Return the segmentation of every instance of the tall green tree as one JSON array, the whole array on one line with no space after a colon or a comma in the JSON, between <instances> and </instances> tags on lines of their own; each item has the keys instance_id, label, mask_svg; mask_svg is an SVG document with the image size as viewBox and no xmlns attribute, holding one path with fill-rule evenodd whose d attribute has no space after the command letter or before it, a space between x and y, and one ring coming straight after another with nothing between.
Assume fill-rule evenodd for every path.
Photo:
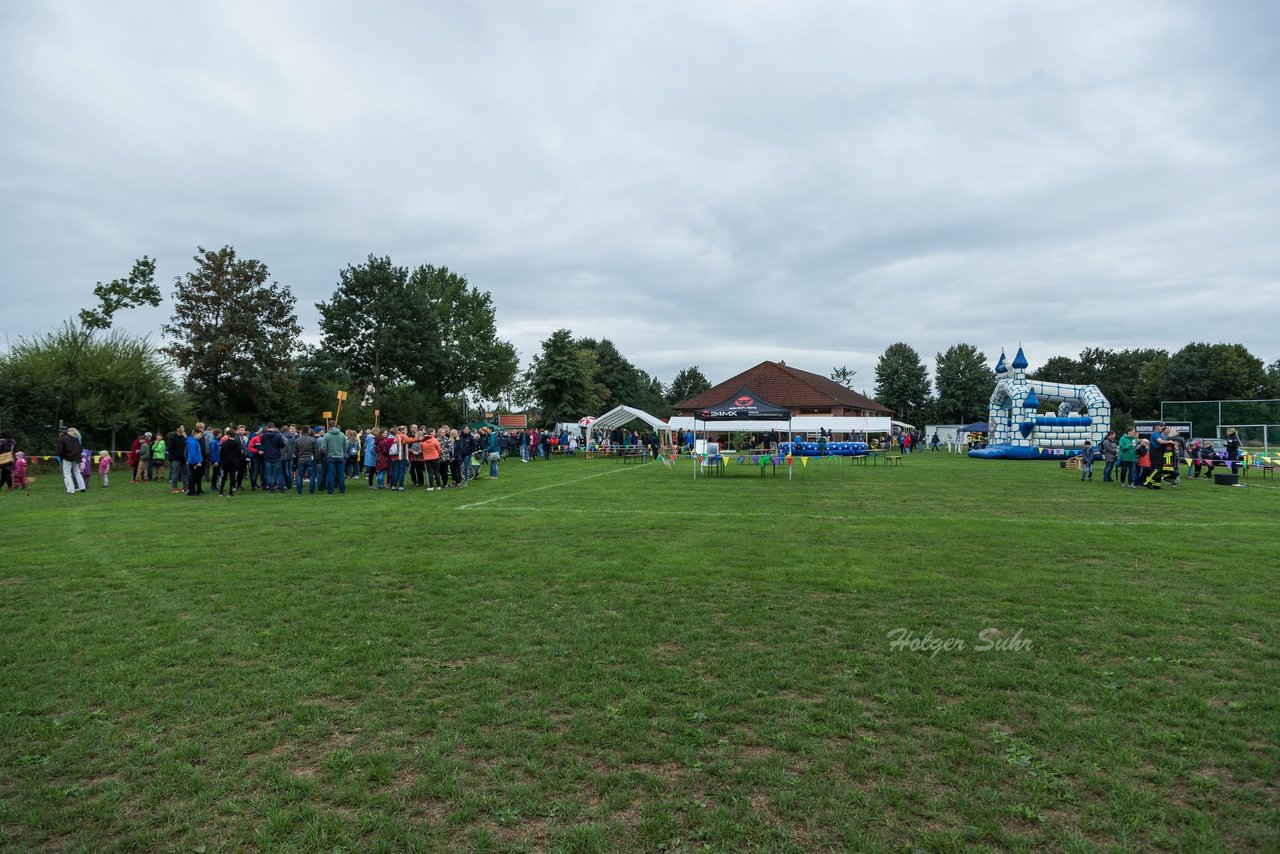
<instances>
[{"instance_id":1,"label":"tall green tree","mask_svg":"<svg viewBox=\"0 0 1280 854\"><path fill-rule=\"evenodd\" d=\"M1256 399L1268 396L1270 384L1262 361L1240 344L1224 344L1190 343L1168 358L1159 385L1161 399L1189 400Z\"/></svg>"},{"instance_id":2,"label":"tall green tree","mask_svg":"<svg viewBox=\"0 0 1280 854\"><path fill-rule=\"evenodd\" d=\"M419 327L401 347L405 352L414 353L414 339L423 350L418 358L409 358L409 364L418 370L406 372L406 378L432 395L437 405L448 396L467 393L486 399L496 399L512 386L518 369L518 359L515 347L497 336L495 310L490 293L469 285L466 278L443 267L421 265L413 270L407 282L412 316L419 319Z\"/></svg>"},{"instance_id":3,"label":"tall green tree","mask_svg":"<svg viewBox=\"0 0 1280 854\"><path fill-rule=\"evenodd\" d=\"M370 256L363 265L347 267L339 273L339 284L329 301L316 304L321 316L322 348L339 355L361 397L367 393L378 410L385 384L409 384L435 403L416 407L433 409L449 397L468 393L493 400L511 388L519 366L514 346L498 338L491 294L469 285L466 278L441 267L424 264L412 270L394 265L389 257ZM409 400L402 391L396 400Z\"/></svg>"},{"instance_id":4,"label":"tall green tree","mask_svg":"<svg viewBox=\"0 0 1280 854\"><path fill-rule=\"evenodd\" d=\"M411 356L406 350L418 318L410 314L414 310L408 292L408 269L394 265L389 257L377 257L371 254L362 265L350 265L339 271L338 285L329 301L317 303L322 335L321 348L339 356L353 383L358 397L371 396L373 409L381 409L381 395L384 384L402 378L405 371L421 373L426 366L409 364Z\"/></svg>"},{"instance_id":5,"label":"tall green tree","mask_svg":"<svg viewBox=\"0 0 1280 854\"><path fill-rule=\"evenodd\" d=\"M186 388L203 417L265 416L285 398L292 382L292 358L301 329L295 314L296 300L289 288L271 280L267 265L256 259L239 259L230 245L217 250L197 249L194 270L175 280L173 315L163 329L173 342L165 350L183 373Z\"/></svg>"},{"instance_id":6,"label":"tall green tree","mask_svg":"<svg viewBox=\"0 0 1280 854\"><path fill-rule=\"evenodd\" d=\"M569 329L559 329L541 343L541 352L534 358L529 371L529 384L533 395L542 411L541 420L544 425L577 420L584 416L602 411L600 398L593 376L595 352L579 347Z\"/></svg>"},{"instance_id":7,"label":"tall green tree","mask_svg":"<svg viewBox=\"0 0 1280 854\"><path fill-rule=\"evenodd\" d=\"M667 392L667 399L673 406L711 388L711 384L698 365L693 365L680 370L673 380Z\"/></svg>"},{"instance_id":8,"label":"tall green tree","mask_svg":"<svg viewBox=\"0 0 1280 854\"><path fill-rule=\"evenodd\" d=\"M935 381L937 392L934 414L938 420L955 423L968 423L981 417L986 413L993 385L993 376L984 356L974 345L960 342L935 356Z\"/></svg>"},{"instance_id":9,"label":"tall green tree","mask_svg":"<svg viewBox=\"0 0 1280 854\"><path fill-rule=\"evenodd\" d=\"M917 351L904 342L897 342L889 346L880 357L875 368L875 399L895 411L896 419L922 426L919 422L922 415L927 415L930 404L930 383L927 370Z\"/></svg>"}]
</instances>

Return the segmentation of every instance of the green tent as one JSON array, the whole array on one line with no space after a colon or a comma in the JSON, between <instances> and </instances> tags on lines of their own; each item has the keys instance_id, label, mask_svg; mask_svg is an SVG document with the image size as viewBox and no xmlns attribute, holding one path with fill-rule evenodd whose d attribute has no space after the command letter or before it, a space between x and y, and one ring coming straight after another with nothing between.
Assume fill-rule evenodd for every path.
<instances>
[{"instance_id":1,"label":"green tent","mask_svg":"<svg viewBox=\"0 0 1280 854\"><path fill-rule=\"evenodd\" d=\"M481 420L479 421L473 422L468 425L472 430L476 430L487 427L494 431L499 431L505 429L498 425L487 421Z\"/></svg>"}]
</instances>

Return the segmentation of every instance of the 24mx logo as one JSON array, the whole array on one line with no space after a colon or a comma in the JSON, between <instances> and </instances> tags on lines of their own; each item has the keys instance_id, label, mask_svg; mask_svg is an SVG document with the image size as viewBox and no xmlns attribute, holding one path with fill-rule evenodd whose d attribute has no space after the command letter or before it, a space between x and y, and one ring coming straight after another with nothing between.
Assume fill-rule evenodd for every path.
<instances>
[{"instance_id":1,"label":"24mx logo","mask_svg":"<svg viewBox=\"0 0 1280 854\"><path fill-rule=\"evenodd\" d=\"M754 402L754 398L745 395L738 398L734 401L734 406L745 407L750 407Z\"/></svg>"}]
</instances>

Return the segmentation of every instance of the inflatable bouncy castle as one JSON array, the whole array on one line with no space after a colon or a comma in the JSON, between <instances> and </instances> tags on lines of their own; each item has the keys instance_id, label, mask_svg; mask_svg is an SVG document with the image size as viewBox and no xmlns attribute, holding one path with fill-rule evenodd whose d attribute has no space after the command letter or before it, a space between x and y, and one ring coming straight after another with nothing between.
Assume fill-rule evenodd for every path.
<instances>
[{"instance_id":1,"label":"inflatable bouncy castle","mask_svg":"<svg viewBox=\"0 0 1280 854\"><path fill-rule=\"evenodd\" d=\"M989 440L986 448L970 451L968 456L989 459L1063 459L1080 453L1086 439L1095 447L1111 428L1111 410L1109 402L1096 385L1076 385L1035 380L1026 378L1027 360L1020 346L1009 370L1003 351L995 368L996 384L988 405ZM1040 413L1039 409L1043 403L1057 404L1056 413Z\"/></svg>"}]
</instances>

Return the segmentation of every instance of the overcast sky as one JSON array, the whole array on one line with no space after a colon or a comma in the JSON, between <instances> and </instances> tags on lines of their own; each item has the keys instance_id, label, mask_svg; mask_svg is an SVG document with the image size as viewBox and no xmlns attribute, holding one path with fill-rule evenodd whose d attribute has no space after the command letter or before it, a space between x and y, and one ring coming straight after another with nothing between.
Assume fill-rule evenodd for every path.
<instances>
[{"instance_id":1,"label":"overcast sky","mask_svg":"<svg viewBox=\"0 0 1280 854\"><path fill-rule=\"evenodd\" d=\"M0 6L0 340L45 331L92 303L92 284L126 274L137 256L154 256L167 301L158 309L122 314L119 327L159 335L176 278L189 270L196 247L230 244L294 290L307 339L318 339L315 303L331 294L340 268L373 254L452 268L495 297L500 331L528 359L555 328L612 339L633 362L668 382L679 368L696 362L714 383L767 357L822 373L844 363L857 370L854 387L871 390L875 360L890 342L906 340L926 358L962 340L993 356L1022 342L1033 365L1086 347L1178 346L1190 340L1239 341L1268 362L1280 357L1280 4L1265 2L929 2L330 3L6 2Z\"/></svg>"}]
</instances>

